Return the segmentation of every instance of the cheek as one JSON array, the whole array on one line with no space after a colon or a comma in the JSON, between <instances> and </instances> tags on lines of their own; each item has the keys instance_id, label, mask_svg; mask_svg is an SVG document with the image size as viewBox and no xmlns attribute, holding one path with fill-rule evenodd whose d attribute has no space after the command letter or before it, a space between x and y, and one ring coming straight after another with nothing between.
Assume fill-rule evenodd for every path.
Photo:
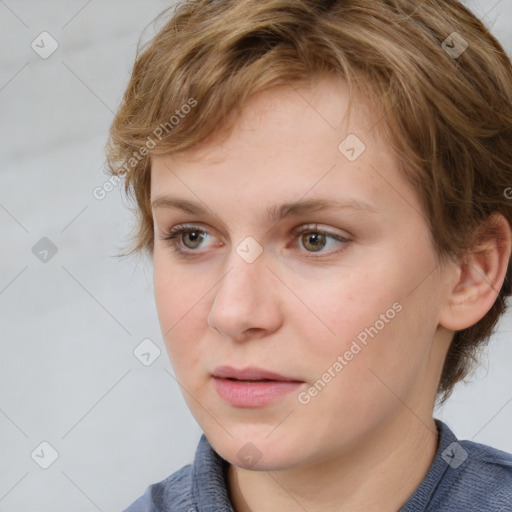
<instances>
[{"instance_id":1,"label":"cheek","mask_svg":"<svg viewBox=\"0 0 512 512\"><path fill-rule=\"evenodd\" d=\"M330 371L344 378L334 378L335 383L332 387L335 400L351 401L351 397L361 397L366 394L370 402L373 395L391 394L379 377L393 389L405 391L427 359L430 345L435 329L428 297L430 296L429 283L411 293L419 279L413 277L421 274L419 267L412 269L414 259L401 263L399 258L377 262L366 270L337 276L331 281L307 296L309 303L322 321L318 320L310 313L300 321L303 328L302 338L307 345L308 359L318 378Z\"/></svg>"},{"instance_id":2,"label":"cheek","mask_svg":"<svg viewBox=\"0 0 512 512\"><path fill-rule=\"evenodd\" d=\"M307 306L300 306L301 315L295 311L295 321L300 322L306 332L310 333L310 342L314 342L317 354L330 355L342 353L349 348L353 340L358 340L362 346L375 332L375 323L379 334L384 333L399 314L400 304L396 303L400 296L399 281L394 280L386 270L384 265L375 264L369 269L345 269L333 272L328 281L323 282L315 288L309 283L304 282L297 292Z\"/></svg>"},{"instance_id":3,"label":"cheek","mask_svg":"<svg viewBox=\"0 0 512 512\"><path fill-rule=\"evenodd\" d=\"M201 280L195 279L188 279L183 276L174 268L168 268L155 258L154 263L154 290L156 307L162 334L170 360L176 372L184 373L185 369L195 366L199 358L200 351L196 349L202 337L206 317L205 308L207 298L206 294L209 287L201 288Z\"/></svg>"},{"instance_id":4,"label":"cheek","mask_svg":"<svg viewBox=\"0 0 512 512\"><path fill-rule=\"evenodd\" d=\"M167 333L171 328L173 333L182 323L195 314L195 304L199 305L208 288L204 284L204 280L198 279L196 273L190 275L178 265L171 263L169 258L163 250L155 250L153 265L153 282L156 306L163 334Z\"/></svg>"},{"instance_id":5,"label":"cheek","mask_svg":"<svg viewBox=\"0 0 512 512\"><path fill-rule=\"evenodd\" d=\"M371 429L402 406L428 358L425 341L427 332L422 333L423 340L415 336L415 312L409 303L400 302L397 307L388 311L388 300L376 300L368 306L372 311L388 313L388 322L375 320L378 316L366 314L347 319L346 333L339 335L335 345L328 345L329 338L324 337L324 344L320 346L321 352L310 350L307 360L312 361L311 404L305 406L303 413L309 415L315 410L332 417L337 433L341 429L345 432L359 432L363 424L366 429ZM338 423L338 418L343 418L342 426ZM321 391L316 393L315 386Z\"/></svg>"}]
</instances>

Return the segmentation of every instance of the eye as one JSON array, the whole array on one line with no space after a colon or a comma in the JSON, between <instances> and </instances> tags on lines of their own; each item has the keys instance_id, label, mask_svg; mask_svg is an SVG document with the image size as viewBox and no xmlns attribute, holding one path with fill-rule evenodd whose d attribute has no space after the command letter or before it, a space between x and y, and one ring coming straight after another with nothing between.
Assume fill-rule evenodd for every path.
<instances>
[{"instance_id":1,"label":"eye","mask_svg":"<svg viewBox=\"0 0 512 512\"><path fill-rule=\"evenodd\" d=\"M191 225L178 225L169 230L165 236L160 238L170 243L168 244L175 252L182 253L187 253L179 246L180 240L186 248L193 251L198 248L208 235L207 231L198 228L198 227ZM190 241L190 245L184 241L188 238Z\"/></svg>"},{"instance_id":2,"label":"eye","mask_svg":"<svg viewBox=\"0 0 512 512\"><path fill-rule=\"evenodd\" d=\"M175 252L185 257L198 255L199 251L197 250L209 235L207 231L200 228L194 225L178 225L169 230L164 236L160 237L161 240L167 241L170 248ZM307 253L318 253L328 255L333 251L322 251L328 244L329 240L345 244L351 240L341 235L318 229L318 224L313 225L300 226L292 231L291 234L294 240L298 237L302 246L305 248Z\"/></svg>"},{"instance_id":3,"label":"eye","mask_svg":"<svg viewBox=\"0 0 512 512\"><path fill-rule=\"evenodd\" d=\"M329 239L342 243L340 244L348 243L350 240L344 236L319 229L317 224L313 224L315 225L301 226L293 230L292 233L295 236L300 236L299 240L304 247L306 248L307 252L319 253L328 243ZM324 254L326 250L321 253ZM329 254L330 250L326 252Z\"/></svg>"}]
</instances>

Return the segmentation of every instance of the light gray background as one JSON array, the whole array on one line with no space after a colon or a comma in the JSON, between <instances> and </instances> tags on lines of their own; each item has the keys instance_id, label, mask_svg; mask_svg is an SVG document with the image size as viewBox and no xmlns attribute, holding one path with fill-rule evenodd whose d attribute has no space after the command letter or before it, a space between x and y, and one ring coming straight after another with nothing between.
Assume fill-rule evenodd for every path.
<instances>
[{"instance_id":1,"label":"light gray background","mask_svg":"<svg viewBox=\"0 0 512 512\"><path fill-rule=\"evenodd\" d=\"M162 0L139 1L117 0L70 1L0 0L0 149L1 153L0 220L2 251L0 271L1 366L0 371L0 512L52 512L119 511L140 496L149 484L159 481L191 461L201 432L186 407L165 352L154 305L151 265L116 258L117 248L133 224L119 186L100 201L94 198L91 191L105 182L103 149L109 124L129 78L139 37L147 41L159 27L150 23L170 2ZM512 324L509 312L484 355L481 367L466 385L461 385L437 416L447 421L461 439L471 439L512 452ZM500 39L508 52L512 52L512 0L486 2L467 2ZM47 60L32 51L31 43L42 31L48 31L60 46ZM132 352L147 337L161 349L161 356L146 368ZM58 251L46 264L35 257L31 249L44 236L56 244ZM35 449L41 462L50 454L36 450L44 440L58 451L58 459L47 469L42 469L31 456Z\"/></svg>"}]
</instances>

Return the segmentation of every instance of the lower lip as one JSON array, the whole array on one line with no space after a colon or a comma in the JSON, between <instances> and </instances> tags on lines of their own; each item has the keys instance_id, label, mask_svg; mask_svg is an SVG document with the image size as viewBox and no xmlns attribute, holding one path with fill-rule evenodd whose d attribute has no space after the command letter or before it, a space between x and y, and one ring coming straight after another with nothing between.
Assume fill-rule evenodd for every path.
<instances>
[{"instance_id":1,"label":"lower lip","mask_svg":"<svg viewBox=\"0 0 512 512\"><path fill-rule=\"evenodd\" d=\"M215 386L218 393L222 398L234 406L241 407L257 407L269 404L279 397L287 394L297 389L303 383L295 381L265 381L257 382L235 381L224 378L220 378L214 377Z\"/></svg>"}]
</instances>

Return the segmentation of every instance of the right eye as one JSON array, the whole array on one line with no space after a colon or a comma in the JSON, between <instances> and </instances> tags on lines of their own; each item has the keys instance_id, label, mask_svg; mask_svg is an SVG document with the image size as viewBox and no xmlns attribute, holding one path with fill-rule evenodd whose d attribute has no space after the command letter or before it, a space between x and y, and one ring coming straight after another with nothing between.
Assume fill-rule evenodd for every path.
<instances>
[{"instance_id":1,"label":"right eye","mask_svg":"<svg viewBox=\"0 0 512 512\"><path fill-rule=\"evenodd\" d=\"M196 250L200 245L209 235L205 230L193 225L177 225L169 230L161 239L167 241L170 248L175 252L182 254L186 254L190 251L197 252ZM187 238L189 241L187 244Z\"/></svg>"}]
</instances>

